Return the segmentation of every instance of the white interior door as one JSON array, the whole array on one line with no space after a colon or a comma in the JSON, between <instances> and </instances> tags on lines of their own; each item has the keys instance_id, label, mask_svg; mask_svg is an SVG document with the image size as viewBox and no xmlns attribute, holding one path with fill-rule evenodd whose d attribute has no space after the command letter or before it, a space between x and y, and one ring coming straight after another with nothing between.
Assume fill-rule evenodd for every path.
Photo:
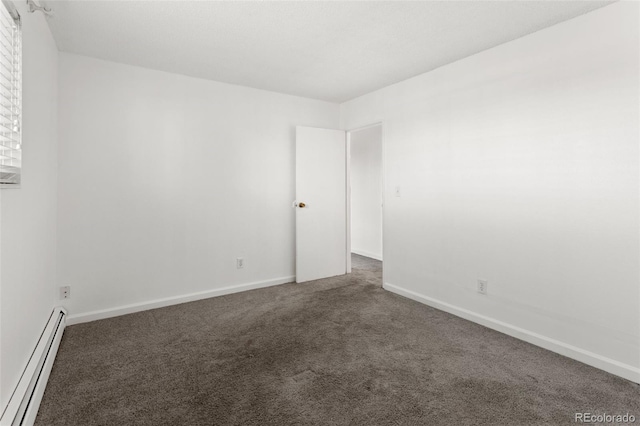
<instances>
[{"instance_id":1,"label":"white interior door","mask_svg":"<svg viewBox=\"0 0 640 426\"><path fill-rule=\"evenodd\" d=\"M346 274L346 136L345 131L297 126L296 131L296 200L294 204L296 211L296 283L304 282L339 275Z\"/></svg>"}]
</instances>

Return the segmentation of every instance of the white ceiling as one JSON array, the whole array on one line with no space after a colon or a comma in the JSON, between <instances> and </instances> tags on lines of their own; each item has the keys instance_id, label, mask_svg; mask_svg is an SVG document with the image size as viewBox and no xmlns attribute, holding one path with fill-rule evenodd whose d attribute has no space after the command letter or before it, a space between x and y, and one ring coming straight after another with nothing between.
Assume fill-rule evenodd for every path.
<instances>
[{"instance_id":1,"label":"white ceiling","mask_svg":"<svg viewBox=\"0 0 640 426\"><path fill-rule=\"evenodd\" d=\"M284 93L336 102L341 102L417 75L603 6L609 3L600 1L445 1L322 2L308 1L286 2L184 1L46 1L55 14L48 22L60 50L133 65Z\"/></svg>"}]
</instances>

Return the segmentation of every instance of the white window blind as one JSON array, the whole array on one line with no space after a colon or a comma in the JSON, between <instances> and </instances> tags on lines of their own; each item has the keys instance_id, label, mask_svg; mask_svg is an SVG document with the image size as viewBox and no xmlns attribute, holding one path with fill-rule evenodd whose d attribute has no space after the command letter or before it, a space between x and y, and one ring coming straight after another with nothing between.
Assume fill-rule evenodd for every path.
<instances>
[{"instance_id":1,"label":"white window blind","mask_svg":"<svg viewBox=\"0 0 640 426\"><path fill-rule=\"evenodd\" d=\"M2 0L0 7L0 186L5 187L19 185L21 172L21 103L21 66L22 60L21 47L21 31L20 18L12 3L6 0Z\"/></svg>"}]
</instances>

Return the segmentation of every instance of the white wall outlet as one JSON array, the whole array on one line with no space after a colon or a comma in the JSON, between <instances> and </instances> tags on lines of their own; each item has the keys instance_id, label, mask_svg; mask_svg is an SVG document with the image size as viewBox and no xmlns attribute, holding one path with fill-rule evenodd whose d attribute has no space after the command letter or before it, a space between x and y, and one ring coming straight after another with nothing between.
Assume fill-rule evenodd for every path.
<instances>
[{"instance_id":1,"label":"white wall outlet","mask_svg":"<svg viewBox=\"0 0 640 426\"><path fill-rule=\"evenodd\" d=\"M243 269L244 267L244 259L242 258L238 258L237 257L236 262L237 269Z\"/></svg>"},{"instance_id":2,"label":"white wall outlet","mask_svg":"<svg viewBox=\"0 0 640 426\"><path fill-rule=\"evenodd\" d=\"M395 189L395 195L396 197L400 197L401 195L401 190L400 186L396 186Z\"/></svg>"},{"instance_id":3,"label":"white wall outlet","mask_svg":"<svg viewBox=\"0 0 640 426\"><path fill-rule=\"evenodd\" d=\"M62 286L64 287L60 287L60 299L69 299L70 297L70 286Z\"/></svg>"},{"instance_id":4,"label":"white wall outlet","mask_svg":"<svg viewBox=\"0 0 640 426\"><path fill-rule=\"evenodd\" d=\"M488 282L489 281L485 280L478 279L477 282L477 291L478 293L486 295L487 294L487 290Z\"/></svg>"}]
</instances>

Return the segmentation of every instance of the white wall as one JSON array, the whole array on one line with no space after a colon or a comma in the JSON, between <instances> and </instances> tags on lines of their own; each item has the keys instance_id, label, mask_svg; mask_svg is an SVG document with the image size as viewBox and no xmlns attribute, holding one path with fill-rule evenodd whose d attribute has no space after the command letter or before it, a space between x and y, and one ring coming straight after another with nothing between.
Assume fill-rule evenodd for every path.
<instances>
[{"instance_id":1,"label":"white wall","mask_svg":"<svg viewBox=\"0 0 640 426\"><path fill-rule=\"evenodd\" d=\"M373 126L350 133L351 196L351 251L357 254L382 260L382 130L381 126Z\"/></svg>"},{"instance_id":2,"label":"white wall","mask_svg":"<svg viewBox=\"0 0 640 426\"><path fill-rule=\"evenodd\" d=\"M16 2L23 24L23 166L21 189L0 189L2 200L0 215L0 248L2 255L0 262L0 344L1 348L0 367L0 412L4 409L53 310L56 284L56 196L57 172L57 50L43 14L29 14L23 2Z\"/></svg>"},{"instance_id":3,"label":"white wall","mask_svg":"<svg viewBox=\"0 0 640 426\"><path fill-rule=\"evenodd\" d=\"M66 302L71 319L96 311L117 309L124 306L249 283L289 282L295 274L294 264L294 138L296 125L336 128L339 123L339 105L113 63L60 52L59 85L60 172L59 181L59 284L71 286L71 298ZM245 257L245 269L236 269L236 257Z\"/></svg>"},{"instance_id":4,"label":"white wall","mask_svg":"<svg viewBox=\"0 0 640 426\"><path fill-rule=\"evenodd\" d=\"M639 71L638 3L620 2L342 104L342 127L347 129L382 120L385 133L385 286L393 290L640 381L639 188ZM488 296L476 293L476 279L488 279ZM401 198L391 196L396 185L401 187Z\"/></svg>"}]
</instances>

